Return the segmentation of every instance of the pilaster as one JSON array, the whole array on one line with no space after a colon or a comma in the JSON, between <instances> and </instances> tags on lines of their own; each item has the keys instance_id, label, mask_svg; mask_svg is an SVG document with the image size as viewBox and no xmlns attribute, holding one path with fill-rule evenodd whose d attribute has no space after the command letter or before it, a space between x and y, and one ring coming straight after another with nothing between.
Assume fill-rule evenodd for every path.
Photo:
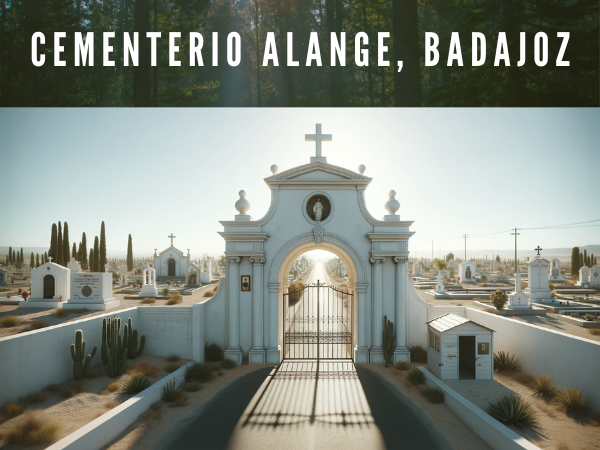
<instances>
[{"instance_id":1,"label":"pilaster","mask_svg":"<svg viewBox=\"0 0 600 450\"><path fill-rule=\"evenodd\" d=\"M249 259L253 265L252 308L252 346L249 352L249 364L265 364L266 352L265 354L263 328L264 324L263 289L263 275L266 258L259 256L251 256Z\"/></svg>"},{"instance_id":2,"label":"pilaster","mask_svg":"<svg viewBox=\"0 0 600 450\"><path fill-rule=\"evenodd\" d=\"M240 310L239 305L240 291L239 266L242 258L238 256L227 256L228 270L227 269L228 286L228 346L225 352L225 357L234 360L239 366L242 362L243 352L240 346Z\"/></svg>"}]
</instances>

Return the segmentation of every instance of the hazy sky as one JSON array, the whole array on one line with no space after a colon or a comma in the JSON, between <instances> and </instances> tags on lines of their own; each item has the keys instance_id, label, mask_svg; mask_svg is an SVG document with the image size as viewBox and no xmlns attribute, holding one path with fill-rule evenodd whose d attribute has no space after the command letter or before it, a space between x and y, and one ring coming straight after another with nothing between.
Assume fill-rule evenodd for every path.
<instances>
[{"instance_id":1,"label":"hazy sky","mask_svg":"<svg viewBox=\"0 0 600 450\"><path fill-rule=\"evenodd\" d=\"M365 163L367 176L374 178L365 195L371 215L382 218L388 190L396 189L402 219L415 221L409 250L430 253L433 239L435 252L463 254L463 240L457 237L467 232L469 249L513 249L514 242L508 231L492 236L474 236L504 231L512 227L530 228L600 220L599 174L600 164L600 110L596 109L211 109L4 109L0 110L0 193L0 246L48 246L52 222L68 221L71 242L78 241L85 230L89 243L100 231L101 220L106 221L108 254L126 251L128 233L132 234L136 257L169 247L169 233L176 234L175 245L185 251L190 247L193 258L207 252L215 257L224 251L218 220L233 220L239 189L246 189L252 217L259 219L267 212L271 193L262 179L271 175L269 167L276 163L281 171L307 163L315 151L315 142L304 142L304 133L314 133L316 123L323 123L323 132L333 134L333 142L322 143L327 162L354 170ZM557 230L521 230L520 247L567 247L600 243L600 226Z\"/></svg>"}]
</instances>

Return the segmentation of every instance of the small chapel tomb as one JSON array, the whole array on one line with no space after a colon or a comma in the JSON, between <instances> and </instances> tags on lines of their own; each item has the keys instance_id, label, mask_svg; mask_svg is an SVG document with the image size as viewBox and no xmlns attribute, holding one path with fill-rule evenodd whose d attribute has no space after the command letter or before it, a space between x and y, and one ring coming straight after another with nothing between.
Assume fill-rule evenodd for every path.
<instances>
[{"instance_id":1,"label":"small chapel tomb","mask_svg":"<svg viewBox=\"0 0 600 450\"><path fill-rule=\"evenodd\" d=\"M448 313L427 322L428 330L428 370L442 380L493 380L493 336L494 330L452 313Z\"/></svg>"},{"instance_id":2,"label":"small chapel tomb","mask_svg":"<svg viewBox=\"0 0 600 450\"><path fill-rule=\"evenodd\" d=\"M61 308L70 299L70 281L71 271L67 268L50 261L31 271L31 291L30 296L27 302L21 302L18 308L37 308L48 309Z\"/></svg>"},{"instance_id":3,"label":"small chapel tomb","mask_svg":"<svg viewBox=\"0 0 600 450\"><path fill-rule=\"evenodd\" d=\"M154 261L154 268L156 271L156 277L182 278L186 277L186 270L187 264L192 260L188 249L187 256L180 250L174 247L173 239L177 237L172 234L167 238L171 239L171 246L157 254L155 248Z\"/></svg>"},{"instance_id":4,"label":"small chapel tomb","mask_svg":"<svg viewBox=\"0 0 600 450\"><path fill-rule=\"evenodd\" d=\"M474 283L477 281L473 278L475 277L476 265L475 263L468 261L461 263L458 267L458 272L461 282L470 282Z\"/></svg>"},{"instance_id":5,"label":"small chapel tomb","mask_svg":"<svg viewBox=\"0 0 600 450\"><path fill-rule=\"evenodd\" d=\"M156 286L156 272L154 268L150 267L145 267L142 272L142 285L140 293L137 295L140 297L157 297L158 293Z\"/></svg>"}]
</instances>

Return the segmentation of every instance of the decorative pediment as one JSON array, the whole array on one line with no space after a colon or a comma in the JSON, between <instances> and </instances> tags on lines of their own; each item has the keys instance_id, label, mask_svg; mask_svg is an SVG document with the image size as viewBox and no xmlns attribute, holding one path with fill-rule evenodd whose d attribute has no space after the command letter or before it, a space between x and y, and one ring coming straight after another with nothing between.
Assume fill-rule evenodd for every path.
<instances>
[{"instance_id":1,"label":"decorative pediment","mask_svg":"<svg viewBox=\"0 0 600 450\"><path fill-rule=\"evenodd\" d=\"M172 251L178 254L178 255L181 259L183 256L183 252L179 250L173 246L170 246L170 247L164 250L160 253L159 253L158 257L160 257L170 251Z\"/></svg>"},{"instance_id":2,"label":"decorative pediment","mask_svg":"<svg viewBox=\"0 0 600 450\"><path fill-rule=\"evenodd\" d=\"M318 161L313 163L302 165L264 179L270 188L281 186L302 186L319 184L320 185L333 185L366 186L370 183L372 179L350 170L337 166Z\"/></svg>"}]
</instances>

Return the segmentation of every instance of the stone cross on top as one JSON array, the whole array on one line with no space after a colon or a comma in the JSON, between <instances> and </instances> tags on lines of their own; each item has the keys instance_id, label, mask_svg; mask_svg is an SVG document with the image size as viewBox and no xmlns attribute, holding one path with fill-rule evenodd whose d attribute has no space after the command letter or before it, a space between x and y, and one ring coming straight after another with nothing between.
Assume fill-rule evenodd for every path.
<instances>
[{"instance_id":1,"label":"stone cross on top","mask_svg":"<svg viewBox=\"0 0 600 450\"><path fill-rule=\"evenodd\" d=\"M49 262L52 262L52 259L55 259L53 257L49 255L48 258Z\"/></svg>"},{"instance_id":2,"label":"stone cross on top","mask_svg":"<svg viewBox=\"0 0 600 450\"><path fill-rule=\"evenodd\" d=\"M321 124L316 124L316 134L305 134L305 141L316 141L316 156L311 158L311 163L319 161L326 162L326 158L322 156L322 141L332 141L332 134L322 134L321 129Z\"/></svg>"},{"instance_id":3,"label":"stone cross on top","mask_svg":"<svg viewBox=\"0 0 600 450\"><path fill-rule=\"evenodd\" d=\"M170 236L167 237L171 239L171 247L173 247L173 239L177 237L173 235L173 234L172 232Z\"/></svg>"},{"instance_id":4,"label":"stone cross on top","mask_svg":"<svg viewBox=\"0 0 600 450\"><path fill-rule=\"evenodd\" d=\"M539 246L535 249L533 250L536 251L537 251L537 256L540 256L540 251L544 250L538 245Z\"/></svg>"}]
</instances>

